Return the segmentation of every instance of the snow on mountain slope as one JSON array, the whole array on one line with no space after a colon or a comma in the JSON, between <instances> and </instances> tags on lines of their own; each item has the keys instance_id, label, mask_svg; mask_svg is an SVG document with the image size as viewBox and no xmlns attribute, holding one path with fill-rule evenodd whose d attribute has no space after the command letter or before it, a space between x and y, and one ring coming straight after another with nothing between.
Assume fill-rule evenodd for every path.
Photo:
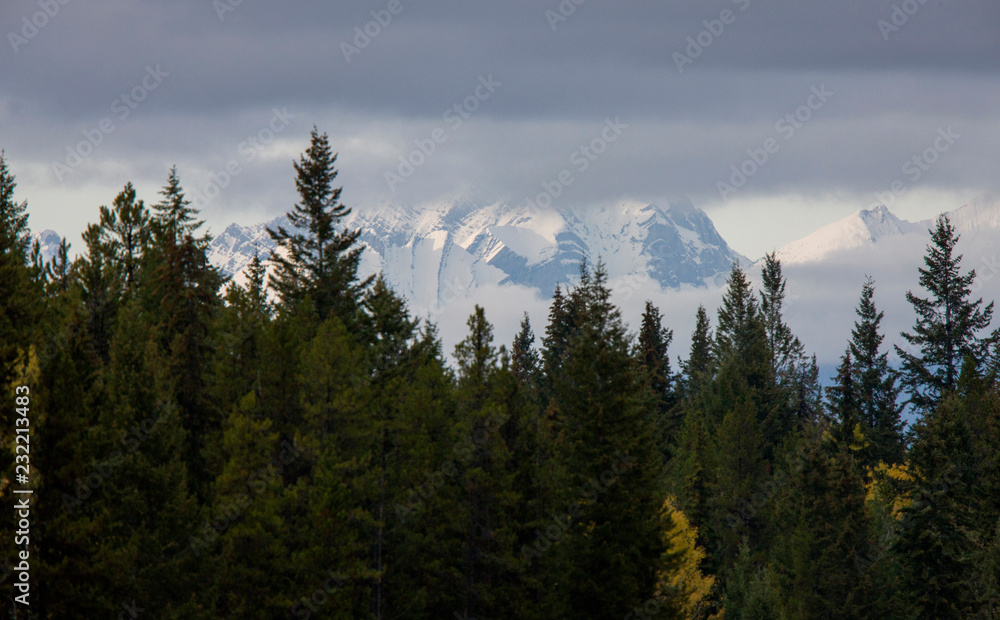
<instances>
[{"instance_id":1,"label":"snow on mountain slope","mask_svg":"<svg viewBox=\"0 0 1000 620\"><path fill-rule=\"evenodd\" d=\"M927 231L935 226L936 217L914 223L898 218L885 206L879 205L871 209L859 211L843 219L823 227L807 236L783 246L775 253L784 265L799 264L820 261L835 253L865 247L871 247L886 239L911 234L926 235ZM1000 229L1000 198L990 195L983 195L959 208L945 213L960 235L965 235L977 238L987 236L992 244L997 241L996 231Z\"/></svg>"},{"instance_id":2,"label":"snow on mountain slope","mask_svg":"<svg viewBox=\"0 0 1000 620\"><path fill-rule=\"evenodd\" d=\"M461 200L431 204L418 208L389 206L353 211L340 225L361 231L359 242L363 245L361 275L383 273L388 282L417 308L427 308L456 297L466 297L479 286L519 285L536 291L546 299L558 284L569 284L577 279L580 261L604 261L611 279L635 275L652 278L663 288L699 287L721 284L734 261L746 263L746 259L729 248L705 213L685 199L671 201L666 209L638 202L623 202L597 209L576 211L567 209L538 212L502 201L484 204ZM263 258L275 248L264 228L289 224L284 216L268 223L251 226L231 225L213 240L208 259L239 282L245 281L242 271L252 257L255 243Z\"/></svg>"},{"instance_id":3,"label":"snow on mountain slope","mask_svg":"<svg viewBox=\"0 0 1000 620\"><path fill-rule=\"evenodd\" d=\"M1000 228L1000 197L987 194L978 197L960 208L947 213L952 224L959 234L972 233L979 234L988 231L994 231ZM917 228L921 233L933 227L935 223L934 219L929 219L917 223Z\"/></svg>"},{"instance_id":4,"label":"snow on mountain slope","mask_svg":"<svg viewBox=\"0 0 1000 620\"><path fill-rule=\"evenodd\" d=\"M803 238L788 244L777 250L776 255L784 265L812 262L818 261L835 252L870 246L885 238L917 232L925 229L920 226L898 218L881 204L871 209L861 210L841 220L825 226Z\"/></svg>"}]
</instances>

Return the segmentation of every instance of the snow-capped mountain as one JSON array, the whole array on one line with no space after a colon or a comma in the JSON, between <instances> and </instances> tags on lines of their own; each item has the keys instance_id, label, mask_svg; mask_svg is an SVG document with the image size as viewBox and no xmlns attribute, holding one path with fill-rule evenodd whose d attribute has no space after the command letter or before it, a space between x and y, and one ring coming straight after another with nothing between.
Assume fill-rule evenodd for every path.
<instances>
[{"instance_id":1,"label":"snow-capped mountain","mask_svg":"<svg viewBox=\"0 0 1000 620\"><path fill-rule=\"evenodd\" d=\"M636 202L620 202L612 206L579 212L568 209L538 211L504 202L481 204L462 200L413 208L397 207L353 211L340 225L362 231L358 241L364 246L361 263L362 276L381 272L394 289L420 307L451 297L463 296L482 285L518 285L534 289L547 298L557 285L576 281L581 260L604 261L611 279L635 275L651 278L663 288L702 287L721 283L734 261L747 262L745 258L728 247L707 215L686 199L677 199L664 208ZM239 282L256 246L264 258L275 248L265 227L290 226L284 216L269 223L252 226L231 225L214 239L209 249L209 260Z\"/></svg>"},{"instance_id":2,"label":"snow-capped mountain","mask_svg":"<svg viewBox=\"0 0 1000 620\"><path fill-rule=\"evenodd\" d=\"M784 266L821 261L836 253L868 247L876 247L880 241L908 235L926 236L928 230L934 227L935 219L912 222L898 218L885 206L879 205L871 209L861 210L843 219L825 226L816 231L777 250L776 255ZM967 244L973 241L972 237L989 236L991 242L995 241L995 231L1000 229L1000 200L993 196L984 195L953 211L945 212L959 234L968 236Z\"/></svg>"},{"instance_id":3,"label":"snow-capped mountain","mask_svg":"<svg viewBox=\"0 0 1000 620\"><path fill-rule=\"evenodd\" d=\"M39 232L35 232L31 234L29 249L37 241L40 247L40 253L44 263L48 262L57 255L62 239L58 233L52 230L44 230Z\"/></svg>"},{"instance_id":4,"label":"snow-capped mountain","mask_svg":"<svg viewBox=\"0 0 1000 620\"><path fill-rule=\"evenodd\" d=\"M896 217L886 206L879 205L871 209L861 210L843 219L825 226L803 238L790 243L777 250L776 257L785 265L819 261L835 252L870 246L885 238L922 231L926 228Z\"/></svg>"}]
</instances>

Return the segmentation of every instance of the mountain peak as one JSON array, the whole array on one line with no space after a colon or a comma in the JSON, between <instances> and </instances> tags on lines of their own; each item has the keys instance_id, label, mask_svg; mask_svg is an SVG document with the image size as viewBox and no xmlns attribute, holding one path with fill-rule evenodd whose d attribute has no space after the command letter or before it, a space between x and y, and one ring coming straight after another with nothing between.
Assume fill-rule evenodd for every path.
<instances>
[{"instance_id":1,"label":"mountain peak","mask_svg":"<svg viewBox=\"0 0 1000 620\"><path fill-rule=\"evenodd\" d=\"M776 256L785 264L805 263L818 261L835 252L872 245L884 238L902 235L918 230L918 226L908 221L898 218L884 205L880 204L870 209L862 209L840 220L827 225L807 236L784 246L776 251Z\"/></svg>"},{"instance_id":2,"label":"mountain peak","mask_svg":"<svg viewBox=\"0 0 1000 620\"><path fill-rule=\"evenodd\" d=\"M382 272L391 285L417 308L430 307L444 298L453 298L456 290L468 293L480 285L517 285L536 289L543 298L551 294L556 285L576 281L580 262L603 260L612 279L634 275L650 277L664 288L699 287L720 282L734 262L747 260L729 248L705 213L685 198L670 201L666 210L645 202L627 201L592 209L557 208L538 211L502 200L486 203L462 197L420 207L395 207L386 205L371 209L356 209L341 223L344 227L362 231L358 239L364 247L359 271L362 276ZM230 225L211 243L209 259L240 283L256 242L264 256L273 246L262 224L253 227Z\"/></svg>"}]
</instances>

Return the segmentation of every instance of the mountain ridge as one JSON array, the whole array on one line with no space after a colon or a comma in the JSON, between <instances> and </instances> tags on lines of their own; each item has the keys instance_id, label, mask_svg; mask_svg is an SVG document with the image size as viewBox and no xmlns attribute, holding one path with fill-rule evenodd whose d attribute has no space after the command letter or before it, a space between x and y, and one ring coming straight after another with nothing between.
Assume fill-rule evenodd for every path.
<instances>
[{"instance_id":1,"label":"mountain ridge","mask_svg":"<svg viewBox=\"0 0 1000 620\"><path fill-rule=\"evenodd\" d=\"M389 206L354 211L338 224L343 227L360 230L359 242L363 247L360 270L361 275L381 273L398 292L419 306L427 306L457 290L469 292L482 285L515 285L530 288L547 298L559 284L570 284L577 278L580 261L604 261L610 278L640 275L654 279L662 288L704 287L722 284L734 261L749 265L749 260L730 248L707 215L685 198L672 199L665 208L636 201L624 201L585 211L558 209L539 211L502 201L484 204L462 199L426 205L421 208ZM254 245L265 258L275 247L266 232L266 226L289 225L284 215L269 222L248 226L231 224L209 246L209 260L238 282L243 281L242 270L252 257Z\"/></svg>"}]
</instances>

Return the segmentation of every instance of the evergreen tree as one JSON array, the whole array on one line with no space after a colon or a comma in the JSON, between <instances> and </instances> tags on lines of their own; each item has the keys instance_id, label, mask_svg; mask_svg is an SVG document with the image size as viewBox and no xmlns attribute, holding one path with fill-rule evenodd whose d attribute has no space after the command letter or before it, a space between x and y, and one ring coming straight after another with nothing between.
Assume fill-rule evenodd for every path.
<instances>
[{"instance_id":1,"label":"evergreen tree","mask_svg":"<svg viewBox=\"0 0 1000 620\"><path fill-rule=\"evenodd\" d=\"M198 212L186 198L181 186L176 166L172 166L169 172L167 183L158 193L163 197L159 203L154 206L155 215L153 219L158 229L158 234L162 235L167 244L175 246L180 245L188 235L193 235L205 222L197 219ZM197 240L202 249L206 249L210 239L206 236Z\"/></svg>"},{"instance_id":2,"label":"evergreen tree","mask_svg":"<svg viewBox=\"0 0 1000 620\"><path fill-rule=\"evenodd\" d=\"M767 326L759 305L752 292L749 280L738 264L734 264L728 280L727 289L718 312L718 319L713 346L713 355L720 364L736 364L745 372L745 380L750 388L762 389L772 383L773 377L767 339Z\"/></svg>"},{"instance_id":3,"label":"evergreen tree","mask_svg":"<svg viewBox=\"0 0 1000 620\"><path fill-rule=\"evenodd\" d=\"M92 237L96 235L99 242L94 249L100 251L108 264L119 276L121 289L126 292L131 292L136 285L141 263L150 242L150 214L143 201L136 199L136 191L129 182L116 197L110 209L104 206L100 207L100 224L96 226L96 232L89 233Z\"/></svg>"},{"instance_id":4,"label":"evergreen tree","mask_svg":"<svg viewBox=\"0 0 1000 620\"><path fill-rule=\"evenodd\" d=\"M836 384L827 389L829 404L829 409L835 425L837 439L845 445L850 445L857 435L866 434L868 427L862 425L858 389L855 383L856 372L852 363L852 355L849 349L841 358L841 363L837 370Z\"/></svg>"},{"instance_id":5,"label":"evergreen tree","mask_svg":"<svg viewBox=\"0 0 1000 620\"><path fill-rule=\"evenodd\" d=\"M696 321L696 326L691 338L691 345L688 360L680 362L681 370L681 379L686 397L690 398L699 393L705 382L711 379L715 361L712 346L714 340L707 312L703 305L699 305Z\"/></svg>"},{"instance_id":6,"label":"evergreen tree","mask_svg":"<svg viewBox=\"0 0 1000 620\"><path fill-rule=\"evenodd\" d=\"M618 309L612 305L602 264L592 273L581 273L581 285L572 291L569 307L574 310L573 326L561 364L553 380L553 406L559 426L560 458L568 472L568 489L580 490L568 496L570 521L560 551L564 553L568 571L563 574L559 593L568 604L565 617L618 618L653 596L662 547L658 531L658 515L663 499L657 474L661 471L660 458L652 447L648 408L642 396L641 372L631 353L631 345Z\"/></svg>"},{"instance_id":7,"label":"evergreen tree","mask_svg":"<svg viewBox=\"0 0 1000 620\"><path fill-rule=\"evenodd\" d=\"M766 255L762 271L763 289L760 294L761 298L760 309L764 319L768 345L771 352L771 365L773 374L778 378L779 382L789 382L793 380L797 370L804 360L804 348L798 338L792 334L790 329L784 321L782 311L785 294L786 282L782 275L780 262L773 252Z\"/></svg>"},{"instance_id":8,"label":"evergreen tree","mask_svg":"<svg viewBox=\"0 0 1000 620\"><path fill-rule=\"evenodd\" d=\"M509 618L517 608L512 606L520 571L515 553L518 532L515 524L511 522L520 499L514 488L514 470L509 463L511 455L506 440L512 438L506 384L510 371L500 366L500 358L507 356L502 346L499 351L492 346L492 327L486 320L484 310L478 305L468 321L469 335L454 348L457 368L456 410L460 434L472 438L472 445L459 467L464 522L462 570L463 594L459 612L463 617L486 618Z\"/></svg>"},{"instance_id":9,"label":"evergreen tree","mask_svg":"<svg viewBox=\"0 0 1000 620\"><path fill-rule=\"evenodd\" d=\"M801 441L801 448L792 451L789 463L782 465L788 473L788 483L777 487L772 525L778 535L769 551L776 586L780 596L783 618L807 620L817 618L831 619L873 617L864 595L865 565L857 560L868 551L868 524L865 509L865 488L862 474L855 465L853 455L841 443L822 439L817 429L811 429Z\"/></svg>"},{"instance_id":10,"label":"evergreen tree","mask_svg":"<svg viewBox=\"0 0 1000 620\"><path fill-rule=\"evenodd\" d=\"M931 412L922 417L914 426L914 442L910 455L914 476L909 492L909 502L901 509L900 530L893 549L902 566L901 593L914 611L914 617L957 618L974 617L981 603L976 587L976 551L981 542L976 534L974 505L979 491L974 443L967 420L968 413L960 396L952 392Z\"/></svg>"},{"instance_id":11,"label":"evergreen tree","mask_svg":"<svg viewBox=\"0 0 1000 620\"><path fill-rule=\"evenodd\" d=\"M197 211L186 206L176 173L173 169L162 192L166 199L152 225L154 237L142 260L143 284L140 297L153 337L159 346L168 369L168 383L188 437L185 458L192 490L203 500L213 477L209 471L207 450L220 443L224 410L214 406L210 397L208 377L215 351L214 340L216 320L221 304L218 293L224 281L223 275L208 261L206 251L210 235L195 236L197 223L190 223ZM171 231L185 234L179 242Z\"/></svg>"},{"instance_id":12,"label":"evergreen tree","mask_svg":"<svg viewBox=\"0 0 1000 620\"><path fill-rule=\"evenodd\" d=\"M355 246L360 230L336 231L335 224L349 214L351 210L340 202L341 188L333 188L332 184L337 175L335 164L338 155L332 154L326 133L321 134L313 127L310 146L294 166L297 173L296 186L300 200L287 215L295 230L290 231L280 226L275 230L268 228L268 233L281 249L271 256L277 271L272 283L284 304L291 308L307 295L311 296L318 317L323 320L332 313L346 323L353 321L358 302L372 278L359 281L357 274L360 261L361 248Z\"/></svg>"},{"instance_id":13,"label":"evergreen tree","mask_svg":"<svg viewBox=\"0 0 1000 620\"><path fill-rule=\"evenodd\" d=\"M20 351L26 351L32 340L32 323L36 315L37 303L40 292L33 279L28 260L29 240L27 205L25 201L17 202L14 197L16 185L15 177L9 170L4 153L0 150L0 385L6 385L12 377L13 368Z\"/></svg>"},{"instance_id":14,"label":"evergreen tree","mask_svg":"<svg viewBox=\"0 0 1000 620\"><path fill-rule=\"evenodd\" d=\"M943 215L937 219L924 260L925 268L919 268L919 283L930 295L924 299L908 291L906 297L918 316L912 333L902 332L902 338L919 352L914 353L895 346L896 350L901 359L901 384L909 396L908 402L921 412L926 413L956 388L961 371L963 358L967 355L978 361L984 360L986 347L996 338L992 336L984 340L977 334L991 323L993 303L982 306L982 299L970 301L971 285L975 277L974 269L963 275L960 268L962 255L954 253L959 237L947 216Z\"/></svg>"},{"instance_id":15,"label":"evergreen tree","mask_svg":"<svg viewBox=\"0 0 1000 620\"><path fill-rule=\"evenodd\" d=\"M860 416L864 424L865 434L871 445L866 460L868 466L883 462L891 464L901 463L904 455L904 446L900 408L897 404L899 391L896 385L896 377L888 362L888 353L879 351L884 337L879 331L884 312L878 311L874 303L874 281L869 277L865 282L856 312L859 318L855 322L848 351L853 358L853 377Z\"/></svg>"},{"instance_id":16,"label":"evergreen tree","mask_svg":"<svg viewBox=\"0 0 1000 620\"><path fill-rule=\"evenodd\" d=\"M676 444L678 432L682 422L679 409L674 409L677 399L675 387L675 378L670 368L669 354L668 349L673 337L673 332L662 325L662 317L659 310L651 301L646 301L638 338L636 353L640 366L645 373L651 395L656 405L656 418L653 423L666 458L670 457L670 445Z\"/></svg>"},{"instance_id":17,"label":"evergreen tree","mask_svg":"<svg viewBox=\"0 0 1000 620\"><path fill-rule=\"evenodd\" d=\"M541 367L541 359L534 347L535 336L532 330L528 314L525 313L520 324L520 329L511 346L511 369L520 385L535 386L540 377Z\"/></svg>"}]
</instances>

